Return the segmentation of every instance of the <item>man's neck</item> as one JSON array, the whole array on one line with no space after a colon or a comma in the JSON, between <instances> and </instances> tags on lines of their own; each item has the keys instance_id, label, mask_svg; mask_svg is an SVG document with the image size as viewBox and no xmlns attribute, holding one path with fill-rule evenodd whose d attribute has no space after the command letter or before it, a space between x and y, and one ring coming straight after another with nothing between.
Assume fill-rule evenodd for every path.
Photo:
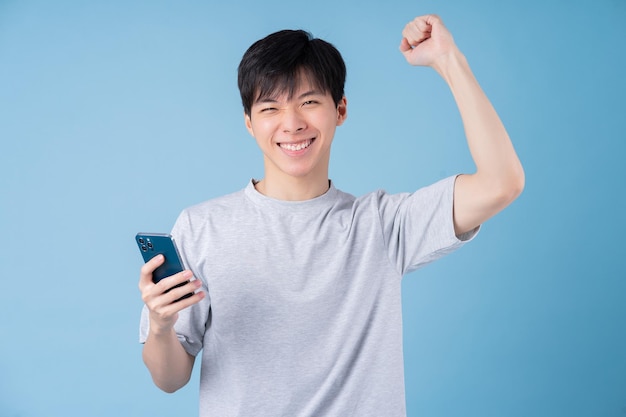
<instances>
[{"instance_id":1,"label":"man's neck","mask_svg":"<svg viewBox=\"0 0 626 417\"><path fill-rule=\"evenodd\" d=\"M269 178L264 178L255 184L256 190L268 197L285 201L303 201L312 199L320 196L326 193L331 185L327 177L314 181L302 178L275 179Z\"/></svg>"}]
</instances>

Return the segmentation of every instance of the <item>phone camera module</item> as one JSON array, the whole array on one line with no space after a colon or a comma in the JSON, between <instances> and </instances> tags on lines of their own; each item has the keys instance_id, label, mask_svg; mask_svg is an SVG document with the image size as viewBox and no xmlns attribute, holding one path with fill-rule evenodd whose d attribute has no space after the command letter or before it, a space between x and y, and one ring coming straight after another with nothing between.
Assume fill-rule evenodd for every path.
<instances>
[{"instance_id":1,"label":"phone camera module","mask_svg":"<svg viewBox=\"0 0 626 417\"><path fill-rule=\"evenodd\" d=\"M141 248L142 251L145 252L149 249L145 246L147 245L142 245Z\"/></svg>"},{"instance_id":2,"label":"phone camera module","mask_svg":"<svg viewBox=\"0 0 626 417\"><path fill-rule=\"evenodd\" d=\"M147 246L149 249L153 249L153 245L150 241L149 243L148 241Z\"/></svg>"}]
</instances>

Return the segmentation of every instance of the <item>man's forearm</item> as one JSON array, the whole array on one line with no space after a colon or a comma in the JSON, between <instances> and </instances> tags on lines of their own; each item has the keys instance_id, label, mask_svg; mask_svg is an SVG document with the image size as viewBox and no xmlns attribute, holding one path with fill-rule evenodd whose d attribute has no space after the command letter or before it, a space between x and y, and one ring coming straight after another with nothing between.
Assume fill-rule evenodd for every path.
<instances>
[{"instance_id":1,"label":"man's forearm","mask_svg":"<svg viewBox=\"0 0 626 417\"><path fill-rule=\"evenodd\" d=\"M465 58L461 52L457 50L435 67L435 68L448 84L453 94L461 115L470 151L477 168L476 175L495 189L515 189L523 187L523 170L507 132L498 115L474 76Z\"/></svg>"},{"instance_id":2,"label":"man's forearm","mask_svg":"<svg viewBox=\"0 0 626 417\"><path fill-rule=\"evenodd\" d=\"M164 391L171 393L181 388L189 381L193 367L194 360L193 356L189 355L181 344L173 330L164 334L150 333L144 345L143 352L143 359L151 374L154 382L158 387Z\"/></svg>"}]
</instances>

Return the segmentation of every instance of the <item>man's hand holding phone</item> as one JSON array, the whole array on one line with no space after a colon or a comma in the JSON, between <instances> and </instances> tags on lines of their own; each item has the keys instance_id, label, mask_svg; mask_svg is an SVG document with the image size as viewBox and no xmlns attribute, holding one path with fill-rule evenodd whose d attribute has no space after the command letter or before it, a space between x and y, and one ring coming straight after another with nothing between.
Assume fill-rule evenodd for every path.
<instances>
[{"instance_id":1,"label":"man's hand holding phone","mask_svg":"<svg viewBox=\"0 0 626 417\"><path fill-rule=\"evenodd\" d=\"M192 272L184 269L183 264L174 240L171 235L162 233L138 233L135 238L137 244L145 263L141 268L139 286L143 300L150 313L150 324L151 332L160 333L171 331L178 317L178 312L200 301L205 296L202 291L196 292L201 286L201 281L193 279Z\"/></svg>"},{"instance_id":2,"label":"man's hand holding phone","mask_svg":"<svg viewBox=\"0 0 626 417\"><path fill-rule=\"evenodd\" d=\"M153 272L165 262L165 257L160 253L141 266L139 285L143 300L150 312L150 324L151 332L165 333L171 331L178 317L178 312L198 302L204 298L204 292L200 291L196 292L202 285L201 281L193 278L192 272L188 270L183 271L162 279L156 283L153 282Z\"/></svg>"}]
</instances>

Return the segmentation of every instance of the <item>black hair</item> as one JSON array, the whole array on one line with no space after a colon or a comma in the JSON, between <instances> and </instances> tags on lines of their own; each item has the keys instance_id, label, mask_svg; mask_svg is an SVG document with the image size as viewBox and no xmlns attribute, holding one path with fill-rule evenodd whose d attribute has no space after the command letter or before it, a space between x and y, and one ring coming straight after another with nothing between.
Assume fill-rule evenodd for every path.
<instances>
[{"instance_id":1,"label":"black hair","mask_svg":"<svg viewBox=\"0 0 626 417\"><path fill-rule=\"evenodd\" d=\"M343 97L346 74L346 68L344 60L338 50L331 44L323 40L315 38L308 32L301 30L282 30L269 35L251 45L243 56L238 68L238 85L245 114L250 115L252 105L259 99L271 97L287 92L291 99L303 75L316 88L320 89L323 93L329 92L337 106Z\"/></svg>"}]
</instances>

